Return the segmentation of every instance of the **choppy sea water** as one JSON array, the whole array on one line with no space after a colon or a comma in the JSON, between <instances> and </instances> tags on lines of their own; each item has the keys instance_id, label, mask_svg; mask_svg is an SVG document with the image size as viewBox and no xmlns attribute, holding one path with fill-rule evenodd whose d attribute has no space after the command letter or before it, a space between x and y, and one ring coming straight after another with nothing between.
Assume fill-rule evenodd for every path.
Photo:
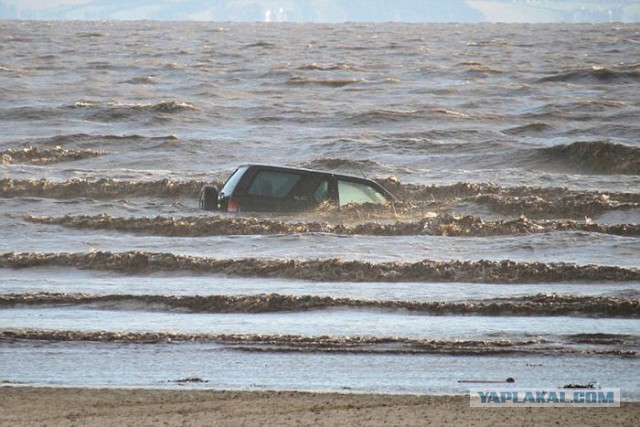
<instances>
[{"instance_id":1,"label":"choppy sea water","mask_svg":"<svg viewBox=\"0 0 640 427\"><path fill-rule=\"evenodd\" d=\"M604 387L621 387L623 400L639 400L640 307L640 25L534 25L276 24L0 21L0 226L0 381L13 384L373 391L398 393L459 394L468 391L464 381L515 378L517 386L553 387L595 381ZM196 194L203 183L221 183L241 162L269 163L337 171L376 178L402 201L391 209L360 207L285 216L199 212Z\"/></svg>"}]
</instances>

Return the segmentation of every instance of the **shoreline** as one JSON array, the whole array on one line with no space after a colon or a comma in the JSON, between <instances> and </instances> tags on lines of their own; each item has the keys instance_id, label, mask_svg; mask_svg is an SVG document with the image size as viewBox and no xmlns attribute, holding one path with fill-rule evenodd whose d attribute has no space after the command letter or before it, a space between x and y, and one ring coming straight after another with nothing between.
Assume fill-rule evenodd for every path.
<instances>
[{"instance_id":1,"label":"shoreline","mask_svg":"<svg viewBox=\"0 0 640 427\"><path fill-rule=\"evenodd\" d=\"M0 387L0 426L60 426L83 425L111 426L132 425L204 426L316 425L324 426L341 425L401 425L405 426L476 425L544 425L555 424L569 426L602 425L635 426L640 416L640 402L622 402L619 408L589 408L573 407L551 408L471 408L468 395L417 395L344 392L260 391L233 391L192 389L175 389L60 387L50 387L5 384Z\"/></svg>"}]
</instances>

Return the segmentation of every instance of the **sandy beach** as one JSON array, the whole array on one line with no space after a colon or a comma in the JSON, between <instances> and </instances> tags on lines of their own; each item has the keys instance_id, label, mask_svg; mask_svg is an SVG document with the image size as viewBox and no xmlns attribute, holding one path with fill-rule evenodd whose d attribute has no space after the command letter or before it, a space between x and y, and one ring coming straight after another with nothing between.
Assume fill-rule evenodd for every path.
<instances>
[{"instance_id":1,"label":"sandy beach","mask_svg":"<svg viewBox=\"0 0 640 427\"><path fill-rule=\"evenodd\" d=\"M267 391L250 392L190 390L102 389L78 388L47 388L7 386L0 388L0 426L7 426L213 426L281 426L304 425L331 426L340 425L363 426L389 425L394 426L491 425L636 426L640 416L640 402L622 403L621 408L499 408L493 409L471 408L467 396L426 396L289 392Z\"/></svg>"}]
</instances>

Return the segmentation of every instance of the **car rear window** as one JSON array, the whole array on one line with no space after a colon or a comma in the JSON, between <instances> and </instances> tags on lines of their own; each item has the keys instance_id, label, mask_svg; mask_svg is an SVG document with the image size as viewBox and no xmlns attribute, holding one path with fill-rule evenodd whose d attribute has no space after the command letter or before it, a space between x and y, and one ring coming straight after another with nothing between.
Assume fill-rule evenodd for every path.
<instances>
[{"instance_id":1,"label":"car rear window","mask_svg":"<svg viewBox=\"0 0 640 427\"><path fill-rule=\"evenodd\" d=\"M248 167L244 166L237 169L227 180L220 193L222 195L230 196L232 193L235 187L241 178Z\"/></svg>"},{"instance_id":2,"label":"car rear window","mask_svg":"<svg viewBox=\"0 0 640 427\"><path fill-rule=\"evenodd\" d=\"M299 174L278 171L260 170L255 176L246 194L253 195L280 198L286 197L294 186L298 183L301 178Z\"/></svg>"},{"instance_id":3,"label":"car rear window","mask_svg":"<svg viewBox=\"0 0 640 427\"><path fill-rule=\"evenodd\" d=\"M339 180L338 184L339 202L340 206L344 206L350 203L362 204L366 203L383 204L387 202L386 197L372 186L365 184L343 180Z\"/></svg>"}]
</instances>

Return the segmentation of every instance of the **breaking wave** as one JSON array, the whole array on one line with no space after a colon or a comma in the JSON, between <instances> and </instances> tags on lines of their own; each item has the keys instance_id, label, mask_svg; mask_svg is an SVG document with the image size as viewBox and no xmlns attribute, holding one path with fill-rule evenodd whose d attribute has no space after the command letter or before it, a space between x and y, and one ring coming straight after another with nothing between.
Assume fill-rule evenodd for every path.
<instances>
[{"instance_id":1,"label":"breaking wave","mask_svg":"<svg viewBox=\"0 0 640 427\"><path fill-rule=\"evenodd\" d=\"M73 111L80 119L103 122L118 121L134 121L140 119L151 119L166 120L177 114L195 112L200 111L197 107L187 102L175 101L161 101L156 103L140 104L102 103L82 100L70 105L56 106L22 106L4 109L0 119L5 120L28 121L41 121L51 118L62 118L66 120L70 118L69 111Z\"/></svg>"},{"instance_id":2,"label":"breaking wave","mask_svg":"<svg viewBox=\"0 0 640 427\"><path fill-rule=\"evenodd\" d=\"M584 333L580 334L576 334L563 337L570 342L574 343L583 344L609 345L628 344L633 344L637 345L640 344L640 337L636 336L631 336L623 334L592 333L591 333Z\"/></svg>"},{"instance_id":3,"label":"breaking wave","mask_svg":"<svg viewBox=\"0 0 640 427\"><path fill-rule=\"evenodd\" d=\"M352 115L341 120L344 122L352 125L359 126L398 122L404 122L408 120L423 119L424 113L420 111L414 110L379 109L374 109L366 112Z\"/></svg>"},{"instance_id":4,"label":"breaking wave","mask_svg":"<svg viewBox=\"0 0 640 427\"><path fill-rule=\"evenodd\" d=\"M393 178L376 180L383 186L394 193L399 199L410 201L437 200L450 200L464 198L471 199L485 195L491 195L516 198L536 197L551 200L558 203L565 199L583 199L593 201L602 198L624 204L631 204L640 203L640 194L630 193L605 193L598 191L576 191L558 187L543 187L521 186L506 187L491 183L467 183L463 182L447 185L404 184Z\"/></svg>"},{"instance_id":5,"label":"breaking wave","mask_svg":"<svg viewBox=\"0 0 640 427\"><path fill-rule=\"evenodd\" d=\"M61 147L66 148L70 146L85 147L81 150L68 150L71 151L91 151L86 147L95 147L97 152L102 152L96 148L103 147L106 143L116 143L121 142L125 144L136 141L174 141L179 139L176 135L152 136L147 136L136 134L125 134L121 135L107 134L93 134L78 133L74 134L60 134L47 137L31 139L25 142L29 145L27 147L24 142L16 141L16 145L24 147L21 149L46 151L47 150L57 150ZM32 146L39 147L34 149ZM51 148L42 148L44 147L53 147Z\"/></svg>"},{"instance_id":6,"label":"breaking wave","mask_svg":"<svg viewBox=\"0 0 640 427\"><path fill-rule=\"evenodd\" d=\"M290 78L287 82L290 85L317 85L322 86L333 87L337 88L360 83L362 83L366 80L359 78L328 78L324 79L316 78L310 78L298 76L295 76Z\"/></svg>"},{"instance_id":7,"label":"breaking wave","mask_svg":"<svg viewBox=\"0 0 640 427\"><path fill-rule=\"evenodd\" d=\"M268 49L275 48L277 45L273 43L262 41L258 41L258 42L247 44L244 46L247 48L270 48Z\"/></svg>"},{"instance_id":8,"label":"breaking wave","mask_svg":"<svg viewBox=\"0 0 640 427\"><path fill-rule=\"evenodd\" d=\"M478 74L482 75L485 74L500 74L504 73L504 71L496 69L484 64L477 62L472 61L468 62L463 62L456 65L462 67L469 73L477 75Z\"/></svg>"},{"instance_id":9,"label":"breaking wave","mask_svg":"<svg viewBox=\"0 0 640 427\"><path fill-rule=\"evenodd\" d=\"M156 79L152 76L142 76L140 77L135 77L124 81L121 83L136 85L152 85L156 84Z\"/></svg>"},{"instance_id":10,"label":"breaking wave","mask_svg":"<svg viewBox=\"0 0 640 427\"><path fill-rule=\"evenodd\" d=\"M309 161L302 164L302 167L311 169L330 170L349 170L347 171L370 170L381 166L378 163L372 160L355 160L340 158L321 158Z\"/></svg>"},{"instance_id":11,"label":"breaking wave","mask_svg":"<svg viewBox=\"0 0 640 427\"><path fill-rule=\"evenodd\" d=\"M89 305L93 308L115 310L177 310L196 313L242 313L295 312L336 308L362 309L367 310L408 311L414 313L433 315L531 316L562 316L615 317L636 318L640 317L640 300L611 297L585 296L568 296L541 294L516 298L453 302L384 301L376 300L363 300L317 296L294 296L277 294L241 296L220 295L204 296L120 295L95 295L64 293L30 293L20 294L0 295L0 306L28 306Z\"/></svg>"},{"instance_id":12,"label":"breaking wave","mask_svg":"<svg viewBox=\"0 0 640 427\"><path fill-rule=\"evenodd\" d=\"M595 216L607 211L636 208L640 206L639 202L623 202L611 198L609 194L600 193L582 194L578 193L556 198L548 198L533 194L526 194L522 196L505 194L481 194L467 200L486 206L492 210L507 215L525 215L535 217L549 216L570 217L578 218L586 216Z\"/></svg>"},{"instance_id":13,"label":"breaking wave","mask_svg":"<svg viewBox=\"0 0 640 427\"><path fill-rule=\"evenodd\" d=\"M339 119L345 124L357 126L366 126L383 124L388 123L404 123L414 120L419 120L421 121L433 119L434 116L446 116L457 119L467 119L471 117L463 112L440 108L433 108L431 109L374 109L355 114L351 114L346 117Z\"/></svg>"},{"instance_id":14,"label":"breaking wave","mask_svg":"<svg viewBox=\"0 0 640 427\"><path fill-rule=\"evenodd\" d=\"M268 335L260 334L197 334L162 332L109 332L30 330L0 330L0 342L31 341L74 342L138 343L147 344L193 342L204 342L220 344L232 350L262 352L348 353L401 354L437 354L458 355L533 354L556 355L574 354L579 355L595 355L629 357L636 357L640 354L636 349L622 347L586 348L579 346L573 347L570 343L551 341L539 338L523 339L498 339L460 340L416 339L399 337L339 336Z\"/></svg>"},{"instance_id":15,"label":"breaking wave","mask_svg":"<svg viewBox=\"0 0 640 427\"><path fill-rule=\"evenodd\" d=\"M43 149L35 147L30 147L22 149L8 149L0 152L0 164L9 164L22 163L42 165L61 162L78 160L110 154L110 152L102 150L96 150L82 149L78 150L70 149L65 149L59 146L49 149Z\"/></svg>"},{"instance_id":16,"label":"breaking wave","mask_svg":"<svg viewBox=\"0 0 640 427\"><path fill-rule=\"evenodd\" d=\"M95 181L84 179L75 179L62 182L51 181L44 179L17 179L5 178L0 180L0 197L40 197L60 199L83 197L98 199L105 199L129 197L196 197L204 182L190 181L174 181L166 179L155 181L129 181L110 179L100 179Z\"/></svg>"},{"instance_id":17,"label":"breaking wave","mask_svg":"<svg viewBox=\"0 0 640 427\"><path fill-rule=\"evenodd\" d=\"M504 187L489 183L484 184L466 183L439 186L433 185L402 184L393 178L378 181L402 201L409 202L431 202L431 209L442 207L445 203L466 202L476 203L487 207L498 213L517 216L522 215L534 217L556 215L563 217L573 217L582 218L586 215L596 215L611 210L636 208L640 206L640 194L630 193L606 193L595 191L573 191L562 188L536 187L521 186L517 187Z\"/></svg>"},{"instance_id":18,"label":"breaking wave","mask_svg":"<svg viewBox=\"0 0 640 427\"><path fill-rule=\"evenodd\" d=\"M566 145L559 145L551 147L538 149L540 159L546 165L556 165L566 168L570 168L584 173L640 175L640 147L636 147L607 141L598 141L594 142L576 142Z\"/></svg>"},{"instance_id":19,"label":"breaking wave","mask_svg":"<svg viewBox=\"0 0 640 427\"><path fill-rule=\"evenodd\" d=\"M539 135L541 133L552 130L553 126L543 122L535 122L524 125L514 127L501 131L504 133L510 135L533 136Z\"/></svg>"},{"instance_id":20,"label":"breaking wave","mask_svg":"<svg viewBox=\"0 0 640 427\"><path fill-rule=\"evenodd\" d=\"M640 79L640 65L637 64L609 68L596 66L580 68L560 73L540 79L539 82L588 83L598 83L600 82L609 84L614 83L622 84L635 83Z\"/></svg>"},{"instance_id":21,"label":"breaking wave","mask_svg":"<svg viewBox=\"0 0 640 427\"><path fill-rule=\"evenodd\" d=\"M326 65L319 64L314 62L304 65L298 67L299 70L320 71L360 71L360 68L354 65L343 63L330 64Z\"/></svg>"},{"instance_id":22,"label":"breaking wave","mask_svg":"<svg viewBox=\"0 0 640 427\"><path fill-rule=\"evenodd\" d=\"M103 104L90 101L78 101L71 107L77 109L87 110L87 119L100 121L123 120L134 120L142 116L146 116L163 115L163 119L169 115L199 110L195 106L187 102L175 101L161 101L156 103L142 104L129 104L111 103Z\"/></svg>"},{"instance_id":23,"label":"breaking wave","mask_svg":"<svg viewBox=\"0 0 640 427\"><path fill-rule=\"evenodd\" d=\"M195 106L186 102L176 101L162 101L157 103L141 104L123 104L115 103L101 104L88 101L77 101L73 106L73 108L87 108L91 109L96 108L112 109L114 111L119 111L123 110L129 112L136 111L147 112L170 113L175 113L187 110L196 110Z\"/></svg>"},{"instance_id":24,"label":"breaking wave","mask_svg":"<svg viewBox=\"0 0 640 427\"><path fill-rule=\"evenodd\" d=\"M530 220L525 217L512 220L487 222L476 216L464 216L440 215L428 217L417 221L388 223L370 222L355 225L347 224L332 224L320 222L303 222L291 223L267 219L236 217L201 216L193 217L140 217L119 218L104 214L92 216L78 215L67 215L62 217L36 216L28 214L24 216L25 220L33 223L63 226L76 229L113 230L130 233L182 237L216 236L221 235L255 235L317 233L328 233L346 235L402 236L409 235L454 236L477 236L481 237L554 232L578 231L626 236L640 236L640 224L619 224L609 225L571 221L542 221Z\"/></svg>"},{"instance_id":25,"label":"breaking wave","mask_svg":"<svg viewBox=\"0 0 640 427\"><path fill-rule=\"evenodd\" d=\"M189 272L203 274L221 274L229 276L244 277L286 278L303 280L336 282L447 282L484 283L544 283L582 281L587 282L640 281L640 270L609 266L581 265L562 263L516 262L508 260L500 261L442 261L424 260L412 263L390 262L378 263L332 259L298 260L294 259L276 260L266 260L253 258L237 259L222 259L136 251L116 253L97 251L86 253L5 253L0 256L0 268L67 267L137 274L159 272Z\"/></svg>"}]
</instances>

